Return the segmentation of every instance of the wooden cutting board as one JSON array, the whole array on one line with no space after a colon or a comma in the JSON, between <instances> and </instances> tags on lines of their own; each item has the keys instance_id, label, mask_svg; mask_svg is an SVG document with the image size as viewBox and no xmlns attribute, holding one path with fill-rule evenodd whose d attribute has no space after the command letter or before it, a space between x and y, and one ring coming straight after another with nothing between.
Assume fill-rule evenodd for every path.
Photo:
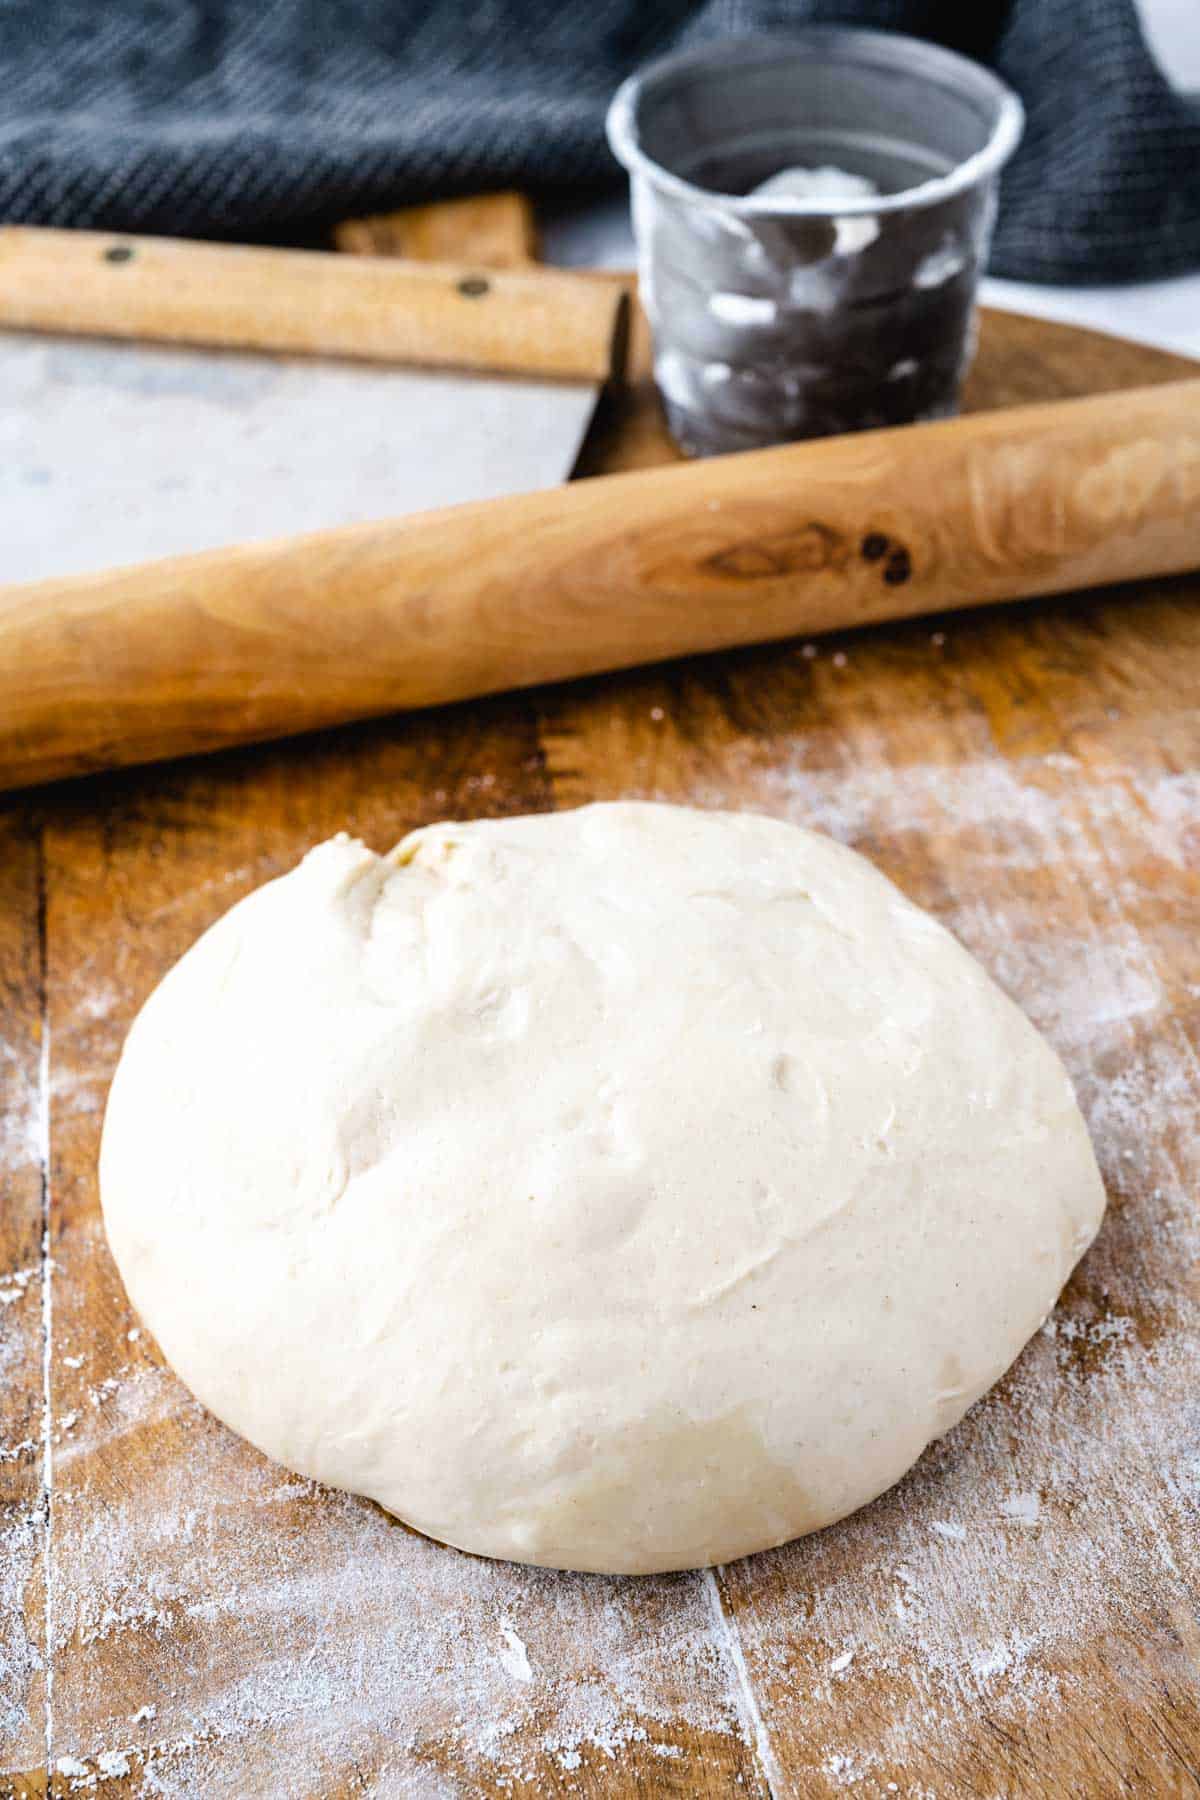
<instances>
[{"instance_id":1,"label":"wooden cutting board","mask_svg":"<svg viewBox=\"0 0 1200 1800\"><path fill-rule=\"evenodd\" d=\"M0 1793L45 1794L90 1796L436 1797L465 1795L1176 1796L1200 1789L1200 1365L1197 1188L1200 1183L1200 577L708 658L5 799L0 811L0 965L6 1094L0 1284ZM191 1400L129 1311L100 1226L94 1167L107 1081L132 1016L171 962L232 902L341 828L382 850L416 824L651 795L701 805L755 808L825 829L867 853L965 941L1057 1044L1075 1076L1111 1195L1106 1225L1050 1323L997 1388L890 1495L819 1536L715 1572L637 1580L568 1576L473 1559L422 1540L370 1505L293 1478L245 1446ZM1195 371L1183 360L1084 332L990 314L967 396L975 408L1173 379ZM588 471L655 461L665 450L643 367L634 404L608 408L586 456Z\"/></svg>"}]
</instances>

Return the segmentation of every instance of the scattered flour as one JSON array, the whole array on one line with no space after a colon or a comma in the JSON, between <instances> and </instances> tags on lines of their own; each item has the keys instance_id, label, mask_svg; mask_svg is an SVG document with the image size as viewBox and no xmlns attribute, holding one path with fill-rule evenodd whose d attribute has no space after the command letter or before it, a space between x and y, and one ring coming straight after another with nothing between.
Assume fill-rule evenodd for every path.
<instances>
[{"instance_id":1,"label":"scattered flour","mask_svg":"<svg viewBox=\"0 0 1200 1800\"><path fill-rule=\"evenodd\" d=\"M859 1750L852 1752L831 1752L820 1765L822 1770L837 1786L852 1786L864 1780L876 1758Z\"/></svg>"},{"instance_id":2,"label":"scattered flour","mask_svg":"<svg viewBox=\"0 0 1200 1800\"><path fill-rule=\"evenodd\" d=\"M1040 1515L1040 1503L1038 1495L1032 1492L1023 1492L1014 1495L1001 1502L1000 1511L1008 1519L1024 1525L1033 1525L1038 1522Z\"/></svg>"},{"instance_id":3,"label":"scattered flour","mask_svg":"<svg viewBox=\"0 0 1200 1800\"><path fill-rule=\"evenodd\" d=\"M1141 1644L1113 1657L1136 1621L1173 1617L1200 1521L1200 1444L1194 1434L1200 1335L1194 1270L1200 1265L1200 1067L1180 1021L1169 933L1186 928L1164 903L1186 869L1200 776L1138 770L1116 758L1104 784L1063 751L998 764L987 752L886 767L867 713L834 738L796 739L790 763L749 736L656 797L753 806L822 827L872 853L964 938L1064 1051L1092 1127L1113 1203L1103 1233L1055 1313L1010 1373L895 1491L827 1532L716 1573L632 1581L518 1569L440 1550L363 1503L282 1474L214 1424L148 1355L129 1371L120 1357L137 1326L88 1351L95 1403L56 1418L52 1629L55 1769L70 1792L129 1777L153 1800L240 1800L249 1767L261 1792L332 1791L352 1765L382 1794L425 1800L483 1788L554 1792L568 1776L653 1792L653 1781L783 1795L774 1756L779 1721L802 1719L810 1789L943 1795L932 1758L971 1741L982 1709L1008 1737L1050 1732L1068 1695L1074 1711L1140 1707ZM25 1690L41 1655L17 1630L42 1521L34 1509L0 1522L0 1731L22 1729L4 1695ZM37 1103L10 1115L3 1146L17 1158L36 1153ZM0 1316L20 1317L37 1268L0 1276ZM112 1054L125 1002L120 994L99 1004L90 1025ZM1067 871L1080 905L1048 906L1046 870ZM1113 834L1142 846L1136 874L1112 865ZM960 869L972 870L970 895L954 887ZM87 1091L55 1088L67 1108ZM828 659L802 674L818 683Z\"/></svg>"},{"instance_id":4,"label":"scattered flour","mask_svg":"<svg viewBox=\"0 0 1200 1800\"><path fill-rule=\"evenodd\" d=\"M498 1653L501 1664L514 1679L523 1682L532 1682L533 1674L525 1644L508 1622L502 1620L500 1626L502 1644Z\"/></svg>"},{"instance_id":5,"label":"scattered flour","mask_svg":"<svg viewBox=\"0 0 1200 1800\"><path fill-rule=\"evenodd\" d=\"M29 1266L0 1274L0 1306L10 1306L25 1298L31 1283L39 1273L38 1266Z\"/></svg>"},{"instance_id":6,"label":"scattered flour","mask_svg":"<svg viewBox=\"0 0 1200 1800\"><path fill-rule=\"evenodd\" d=\"M959 935L1065 1055L1091 1128L1112 1204L1102 1232L1058 1308L1013 1369L893 1492L838 1527L725 1573L765 1728L804 1705L804 1742L845 1744L845 1713L861 1686L817 1682L819 1664L849 1639L876 1710L860 1722L879 1757L880 1788L912 1795L915 1768L932 1783L952 1746L971 1743L981 1709L1033 1757L1068 1694L1072 1717L1134 1715L1149 1704L1131 1671L1145 1666L1147 1622L1187 1617L1200 1515L1200 1454L1194 1396L1200 1389L1200 1214L1200 1063L1176 1007L1197 992L1165 978L1200 921L1187 881L1200 845L1200 775L1187 766L1142 768L1112 752L1107 781L1063 749L1001 762L991 754L984 717L958 719L946 762L925 761L926 728L914 721L912 760L904 761L903 721L889 721L888 756L865 689L831 732L808 729L788 757L750 732L706 762L702 746L678 763L680 786L643 786L637 797L753 807L825 830L871 855ZM1179 1654L1169 1636L1159 1650L1164 1668ZM960 871L969 870L970 895L955 888Z\"/></svg>"}]
</instances>

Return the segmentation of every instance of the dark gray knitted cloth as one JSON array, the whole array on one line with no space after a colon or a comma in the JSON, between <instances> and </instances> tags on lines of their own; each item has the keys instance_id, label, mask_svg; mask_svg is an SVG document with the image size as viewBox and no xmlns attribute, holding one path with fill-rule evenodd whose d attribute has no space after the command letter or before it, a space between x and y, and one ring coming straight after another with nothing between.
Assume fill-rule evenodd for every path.
<instances>
[{"instance_id":1,"label":"dark gray knitted cloth","mask_svg":"<svg viewBox=\"0 0 1200 1800\"><path fill-rule=\"evenodd\" d=\"M1200 111L1171 90L1144 44L1130 0L473 0L0 0L0 219L276 242L311 240L338 218L427 198L515 184L545 195L591 193L620 179L602 136L605 107L617 83L638 64L682 41L820 19L896 28L943 42L990 64L1020 92L1028 112L1027 138L1006 174L992 268L1007 275L1064 283L1148 278L1200 267Z\"/></svg>"}]
</instances>

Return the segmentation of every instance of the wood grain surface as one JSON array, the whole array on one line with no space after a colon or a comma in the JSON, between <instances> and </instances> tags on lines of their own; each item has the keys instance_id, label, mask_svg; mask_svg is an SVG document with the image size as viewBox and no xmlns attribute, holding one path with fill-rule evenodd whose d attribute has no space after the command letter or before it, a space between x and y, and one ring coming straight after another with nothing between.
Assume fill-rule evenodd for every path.
<instances>
[{"instance_id":1,"label":"wood grain surface","mask_svg":"<svg viewBox=\"0 0 1200 1800\"><path fill-rule=\"evenodd\" d=\"M606 379L612 366L621 298L612 284L598 284L570 271L514 267L482 273L480 262L446 263L386 259L9 225L0 227L0 327L388 361L597 382Z\"/></svg>"},{"instance_id":2,"label":"wood grain surface","mask_svg":"<svg viewBox=\"0 0 1200 1800\"><path fill-rule=\"evenodd\" d=\"M701 652L864 624L1200 568L1200 379L860 434L585 481L430 512L16 586L0 591L0 787L289 735L299 731Z\"/></svg>"},{"instance_id":3,"label":"wood grain surface","mask_svg":"<svg viewBox=\"0 0 1200 1800\"><path fill-rule=\"evenodd\" d=\"M439 202L346 221L334 228L334 247L343 252L434 261L468 260L490 269L523 267L537 260L537 231L534 207L526 195L512 190Z\"/></svg>"},{"instance_id":4,"label":"wood grain surface","mask_svg":"<svg viewBox=\"0 0 1200 1800\"><path fill-rule=\"evenodd\" d=\"M1187 1795L1200 1791L1200 1229L1195 1202L1200 1173L1200 579L1187 578L734 653L341 729L305 740L77 783L0 803L0 951L6 1103L0 1248L0 1793L168 1797L718 1796L1021 1797ZM758 809L825 829L864 851L965 941L1053 1039L1074 1074L1111 1195L1105 1226L1049 1324L996 1389L895 1490L845 1523L778 1551L706 1574L623 1580L560 1575L478 1560L430 1544L369 1505L290 1477L224 1430L186 1394L128 1309L99 1224L94 1168L104 1094L125 1030L150 989L204 926L317 840L345 828L380 850L420 823L639 796ZM969 394L975 406L1184 377L1191 364L1087 334L990 315ZM652 459L658 430L643 387L624 417L610 413L589 452L593 469Z\"/></svg>"}]
</instances>

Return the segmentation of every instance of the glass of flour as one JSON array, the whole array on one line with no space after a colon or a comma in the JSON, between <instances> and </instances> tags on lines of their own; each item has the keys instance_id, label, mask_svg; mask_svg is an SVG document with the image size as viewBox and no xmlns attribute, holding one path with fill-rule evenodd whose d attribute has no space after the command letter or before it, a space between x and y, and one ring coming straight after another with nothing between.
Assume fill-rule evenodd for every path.
<instances>
[{"instance_id":1,"label":"glass of flour","mask_svg":"<svg viewBox=\"0 0 1200 1800\"><path fill-rule=\"evenodd\" d=\"M656 379L675 438L688 453L703 455L840 432L941 417L953 412L973 344L974 297L992 235L998 173L1020 139L1024 115L1017 97L987 70L951 52L892 32L812 26L787 37L760 36L707 43L654 62L621 86L609 110L609 142L630 173L642 299L654 330Z\"/></svg>"}]
</instances>

